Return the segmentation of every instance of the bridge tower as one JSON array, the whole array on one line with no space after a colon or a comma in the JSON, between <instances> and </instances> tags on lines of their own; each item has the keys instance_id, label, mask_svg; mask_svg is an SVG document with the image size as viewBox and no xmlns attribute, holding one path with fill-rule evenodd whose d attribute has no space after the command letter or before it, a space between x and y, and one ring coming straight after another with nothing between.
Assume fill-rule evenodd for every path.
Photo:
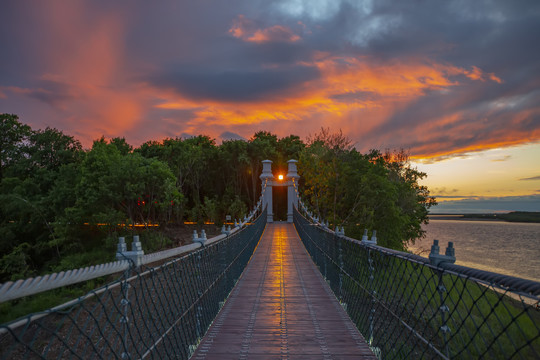
<instances>
[{"instance_id":1,"label":"bridge tower","mask_svg":"<svg viewBox=\"0 0 540 360\"><path fill-rule=\"evenodd\" d=\"M295 206L298 207L298 199L297 194L294 188L295 184L298 185L298 180L300 177L297 172L297 160L292 159L287 162L288 164L288 171L286 177L288 189L287 204L288 204L287 219L287 223L293 223L293 209Z\"/></svg>"},{"instance_id":2,"label":"bridge tower","mask_svg":"<svg viewBox=\"0 0 540 360\"><path fill-rule=\"evenodd\" d=\"M297 172L297 160L292 159L288 161L288 171L284 180L285 181L276 181L271 168L272 160L263 160L263 169L260 177L263 187L266 182L266 190L263 197L263 208L267 205L267 222L272 223L273 221L273 213L272 190L274 186L288 186L287 197L287 223L293 223L293 207L298 205L298 199L294 187L298 182L299 176Z\"/></svg>"},{"instance_id":3,"label":"bridge tower","mask_svg":"<svg viewBox=\"0 0 540 360\"><path fill-rule=\"evenodd\" d=\"M271 160L263 160L263 169L260 178L262 182L262 187L264 187L266 181L266 190L263 197L262 210L267 206L267 222L272 224L273 220L273 214L272 191L272 185L274 180L274 176L272 172L271 166L272 162Z\"/></svg>"}]
</instances>

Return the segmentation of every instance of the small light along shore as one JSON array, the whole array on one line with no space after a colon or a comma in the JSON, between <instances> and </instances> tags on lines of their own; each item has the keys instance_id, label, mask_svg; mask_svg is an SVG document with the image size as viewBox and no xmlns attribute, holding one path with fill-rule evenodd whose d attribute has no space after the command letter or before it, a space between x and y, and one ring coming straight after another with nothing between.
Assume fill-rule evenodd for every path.
<instances>
[{"instance_id":1,"label":"small light along shore","mask_svg":"<svg viewBox=\"0 0 540 360\"><path fill-rule=\"evenodd\" d=\"M452 220L475 221L499 221L512 222L535 223L540 223L540 212L534 212L514 211L516 212L498 213L487 213L465 214L458 214L440 213L429 214L429 220Z\"/></svg>"}]
</instances>

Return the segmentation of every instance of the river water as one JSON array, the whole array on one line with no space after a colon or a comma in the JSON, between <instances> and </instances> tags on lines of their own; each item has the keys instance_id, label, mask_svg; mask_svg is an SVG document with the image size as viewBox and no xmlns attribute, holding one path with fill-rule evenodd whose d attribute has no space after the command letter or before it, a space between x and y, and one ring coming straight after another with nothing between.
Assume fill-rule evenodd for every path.
<instances>
[{"instance_id":1,"label":"river water","mask_svg":"<svg viewBox=\"0 0 540 360\"><path fill-rule=\"evenodd\" d=\"M416 241L415 245L408 247L413 253L419 253L424 250L420 255L427 257L434 239L439 240L440 251L444 254L448 242L453 240L456 254L456 264L533 280L540 281L540 223L514 223L498 221L439 220L431 219L428 225L424 226L426 233L426 238Z\"/></svg>"}]
</instances>

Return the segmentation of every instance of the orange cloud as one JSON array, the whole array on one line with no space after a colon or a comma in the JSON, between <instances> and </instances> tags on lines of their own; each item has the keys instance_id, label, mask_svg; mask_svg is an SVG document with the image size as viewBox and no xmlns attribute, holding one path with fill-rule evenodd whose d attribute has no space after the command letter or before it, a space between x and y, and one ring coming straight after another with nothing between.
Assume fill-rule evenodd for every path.
<instances>
[{"instance_id":1,"label":"orange cloud","mask_svg":"<svg viewBox=\"0 0 540 360\"><path fill-rule=\"evenodd\" d=\"M217 138L222 131L233 131L247 138L256 130L267 129L283 135L294 133L304 136L324 125L335 129L341 128L351 139L366 139L356 144L361 148L368 142L370 147L400 146L409 143L415 158L431 158L435 160L453 154L478 151L540 140L540 130L533 130L524 135L521 125L509 130L506 125L499 130L484 132L490 117L499 122L496 111L484 113L485 120L467 120L478 115L470 110L459 110L461 104L465 104L470 94L457 90L449 100L448 108L441 109L441 115L435 117L415 119L415 123L410 126L398 123L393 124L387 134L379 134L374 138L365 138L383 124L387 124L411 104L434 92L439 92L441 97L454 88L463 89L471 82L492 80L497 83L499 78L492 74L487 74L475 67L471 70L450 65L414 59L407 61L376 62L369 58L334 57L319 52L312 62L307 62L302 65L318 67L321 76L313 80L300 84L279 96L268 97L265 101L227 102L208 99L193 101L173 93L167 94L156 108L169 109L193 109L193 116L183 124L183 131L194 134L203 132ZM527 112L516 112L511 119L518 125L539 114L536 110ZM487 133L486 138L475 135Z\"/></svg>"},{"instance_id":2,"label":"orange cloud","mask_svg":"<svg viewBox=\"0 0 540 360\"><path fill-rule=\"evenodd\" d=\"M484 138L479 138L474 141L470 141L471 137L481 134L490 118L494 121L498 120L496 113L486 113L483 121L468 121L469 114L465 111L459 111L450 115L442 116L423 123L421 127L415 129L408 134L419 139L429 139L425 143L414 148L413 158L431 162L470 153L486 150L537 142L540 138L540 129L534 129L524 132L521 125L528 122L532 118L540 115L540 109L526 110L518 112L509 119L510 124L488 133ZM504 123L508 123L505 118Z\"/></svg>"},{"instance_id":3,"label":"orange cloud","mask_svg":"<svg viewBox=\"0 0 540 360\"><path fill-rule=\"evenodd\" d=\"M261 29L257 29L255 23L241 15L239 15L237 19L235 19L232 26L229 30L229 33L235 37L247 42L261 43L270 42L295 42L302 39L289 28L281 25L277 25L267 28Z\"/></svg>"},{"instance_id":4,"label":"orange cloud","mask_svg":"<svg viewBox=\"0 0 540 360\"><path fill-rule=\"evenodd\" d=\"M283 136L292 133L304 136L324 126L342 130L363 149L399 146L409 147L415 156L433 157L539 140L538 121L540 110L533 100L538 81L533 77L528 81L515 81L508 69L504 74L507 84L497 75L477 66L461 67L429 59L432 53L439 59L451 50L432 43L436 48L426 51L417 48L397 49L394 56L384 57L386 47L374 42L367 47L348 45L328 25L332 23L308 22L314 33L301 21L267 24L238 15L230 24L229 18L216 22L218 28L196 21L179 22L175 13L166 23L158 10L153 16L111 4L106 11L84 2L37 4L32 12L22 12L28 17L14 33L26 59L34 59L34 65L16 75L25 79L0 84L0 102L34 117L20 117L38 128L51 124L75 135L87 146L93 138L121 136L140 142L161 137L205 133L216 137L225 131L232 131L248 138L257 130L266 129ZM212 36L222 29L223 20L230 25L228 35L241 41L224 42ZM321 41L302 42L303 37L316 38ZM278 42L286 46L254 46ZM195 14L183 10L185 16L195 19ZM200 5L200 14L207 14L207 9ZM154 18L161 22L150 28Z\"/></svg>"},{"instance_id":5,"label":"orange cloud","mask_svg":"<svg viewBox=\"0 0 540 360\"><path fill-rule=\"evenodd\" d=\"M162 135L180 134L184 132L195 134L204 133L217 137L222 131L234 131L247 138L257 129L266 129L277 132L294 133L304 136L322 126L340 128L353 139L363 139L411 104L431 92L443 93L467 82L482 81L502 82L495 74L486 73L477 67L466 69L447 64L419 59L381 62L369 57L333 56L325 52L313 52L310 60L292 65L317 69L316 76L309 76L285 83L282 89L245 101L206 99L203 92L195 100L177 92L128 79L130 73L125 64L133 64L126 54L126 18L115 12L94 14L82 3L71 3L60 10L55 6L43 7L45 13L40 19L56 41L45 45L38 52L47 70L40 74L44 87L2 89L0 94L19 93L50 105L56 109L59 118L65 119L62 128L69 133L75 133L87 146L93 138L123 136L127 133L136 133L140 126L146 126L152 133L141 135L140 142ZM460 120L468 115L450 110L445 117L424 120L422 127L395 126L392 132L404 139L419 138L415 153L441 155L441 151L428 141L444 127L451 126L453 130L466 134L483 124L469 125ZM264 28L241 15L234 20L229 32L232 36L247 42L296 42L302 39L288 27L277 25ZM446 144L438 143L444 151L461 151L474 145L454 145L451 138ZM392 138L379 134L370 144L375 147L393 143ZM523 138L522 134L509 132L492 141L498 144L507 139ZM175 112L184 114L175 119ZM531 137L540 136L532 131Z\"/></svg>"},{"instance_id":6,"label":"orange cloud","mask_svg":"<svg viewBox=\"0 0 540 360\"><path fill-rule=\"evenodd\" d=\"M320 53L313 62L304 65L317 66L322 76L318 79L299 85L282 96L269 98L264 102L229 103L212 100L194 102L184 98L179 99L177 94L156 107L166 109L191 109L199 107L187 124L187 129L194 132L211 129L221 125L235 128L246 138L252 134L242 132L242 126L250 128L259 124L274 124L275 129L284 128L283 122L287 122L287 128L294 127L294 123L303 124L297 127L304 134L306 119L315 118L322 119L322 124L338 126L353 136L359 137L375 126L385 121L411 101L424 95L426 91L440 91L460 84L454 78L458 75L468 75L469 71L454 66L434 63L430 64L420 61L381 63L375 63L367 58L334 58ZM351 113L363 111L365 115L360 128L357 121L351 121Z\"/></svg>"},{"instance_id":7,"label":"orange cloud","mask_svg":"<svg viewBox=\"0 0 540 360\"><path fill-rule=\"evenodd\" d=\"M471 71L465 71L465 75L469 78L473 80L478 80L483 81L490 80L499 83L499 84L503 82L499 77L492 73L487 73L483 72L479 67L473 66Z\"/></svg>"},{"instance_id":8,"label":"orange cloud","mask_svg":"<svg viewBox=\"0 0 540 360\"><path fill-rule=\"evenodd\" d=\"M126 62L124 47L126 20L122 13L114 12L96 12L91 5L78 2L60 3L54 2L43 6L35 12L41 15L32 20L38 22L40 27L47 30L46 38L55 40L41 43L33 48L45 71L35 77L37 86L32 88L12 87L7 90L14 94L20 94L49 105L55 110L60 127L69 133L77 135L87 147L91 142L90 136L97 138L101 136L117 136L137 125L143 114L143 104L148 94L130 84L124 79Z\"/></svg>"}]
</instances>

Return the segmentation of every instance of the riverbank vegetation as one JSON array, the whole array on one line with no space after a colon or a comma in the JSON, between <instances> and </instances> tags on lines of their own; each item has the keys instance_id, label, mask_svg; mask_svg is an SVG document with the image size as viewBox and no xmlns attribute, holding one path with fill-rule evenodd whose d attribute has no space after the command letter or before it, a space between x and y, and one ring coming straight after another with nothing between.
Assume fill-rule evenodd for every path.
<instances>
[{"instance_id":1,"label":"riverbank vegetation","mask_svg":"<svg viewBox=\"0 0 540 360\"><path fill-rule=\"evenodd\" d=\"M537 223L540 223L540 212L530 212L516 211L514 212L505 213L497 214L465 214L461 217L464 219L485 220L495 220L511 222Z\"/></svg>"},{"instance_id":2,"label":"riverbank vegetation","mask_svg":"<svg viewBox=\"0 0 540 360\"><path fill-rule=\"evenodd\" d=\"M257 202L261 191L259 175L262 169L261 160L269 159L273 161L274 174L287 172L286 160L299 159L300 188L306 202L320 216L337 225L344 225L350 236L360 236L364 228L377 229L381 245L400 249L422 234L421 224L427 221L427 211L435 202L427 188L418 185L418 180L426 175L410 167L407 156L404 152L382 152L374 150L366 154L360 154L342 134L324 130L304 142L296 135L279 138L270 132L259 131L248 140L229 140L217 145L213 138L203 135L186 138L168 138L160 141L150 140L137 147L128 144L124 138L96 139L88 150L76 139L55 128L35 129L19 121L16 115L0 114L0 283L50 272L113 261L118 236L142 234L143 247L147 252L178 245L171 234L182 230L186 221L201 226L207 221L220 226L227 214L239 219Z\"/></svg>"},{"instance_id":3,"label":"riverbank vegetation","mask_svg":"<svg viewBox=\"0 0 540 360\"><path fill-rule=\"evenodd\" d=\"M377 230L379 245L399 250L405 250L406 244L424 235L421 224L428 222L428 209L437 203L431 195L427 187L419 185L419 181L427 175L410 166L408 155L404 151L384 152L372 150L366 154L359 153L348 138L341 133L331 133L323 128L320 133L307 139L306 147L300 154L298 167L300 176L301 192L303 197L318 216L328 220L331 226L344 226L348 236L360 239L365 229Z\"/></svg>"}]
</instances>

